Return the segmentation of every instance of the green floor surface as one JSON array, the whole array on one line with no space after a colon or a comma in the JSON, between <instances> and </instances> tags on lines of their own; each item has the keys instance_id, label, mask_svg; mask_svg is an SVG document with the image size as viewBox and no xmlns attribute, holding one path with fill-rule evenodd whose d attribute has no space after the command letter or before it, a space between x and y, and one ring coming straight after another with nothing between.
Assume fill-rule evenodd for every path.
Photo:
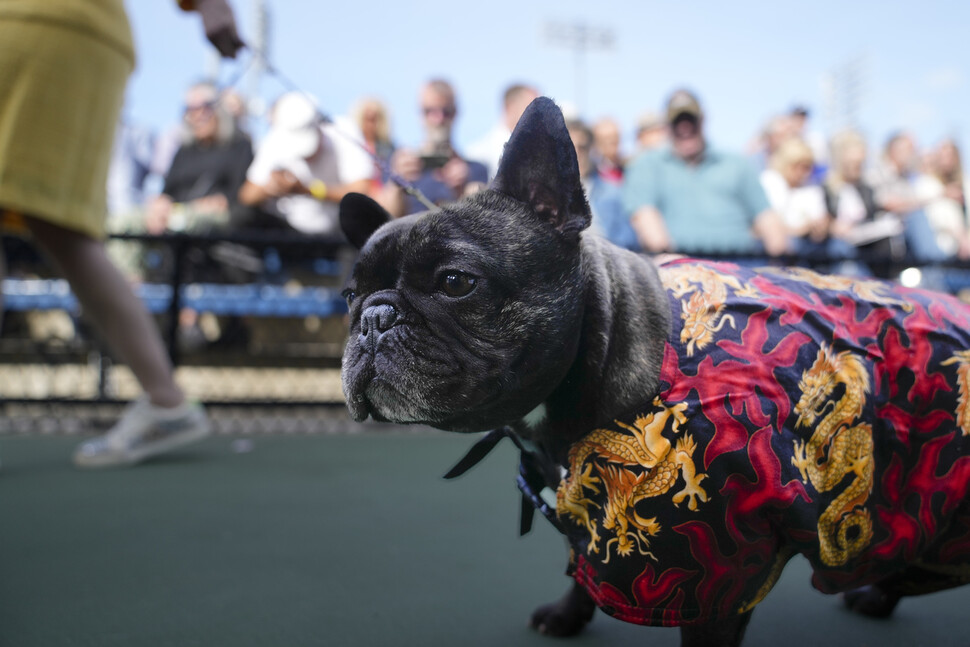
<instances>
[{"instance_id":1,"label":"green floor surface","mask_svg":"<svg viewBox=\"0 0 970 647\"><path fill-rule=\"evenodd\" d=\"M679 644L678 630L630 626L599 614L583 636L562 642L535 634L525 626L530 609L566 590L564 542L541 519L530 536L518 538L514 454L506 447L454 483L439 478L467 448L470 438L431 433L256 437L242 454L237 439L222 437L133 469L80 473L67 460L77 439L62 437L2 437L0 446L0 645L7 647L374 646L461 647L633 645L670 646ZM970 588L904 601L894 619L882 623L842 612L837 599L812 591L805 562L795 561L754 616L746 646L964 646L970 644Z\"/></svg>"}]
</instances>

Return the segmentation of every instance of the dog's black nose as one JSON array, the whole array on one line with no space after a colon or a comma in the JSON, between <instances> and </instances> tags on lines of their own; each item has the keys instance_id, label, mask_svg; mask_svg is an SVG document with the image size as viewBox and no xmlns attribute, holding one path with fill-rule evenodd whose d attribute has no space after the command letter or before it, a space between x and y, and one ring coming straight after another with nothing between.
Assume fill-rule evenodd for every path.
<instances>
[{"instance_id":1,"label":"dog's black nose","mask_svg":"<svg viewBox=\"0 0 970 647\"><path fill-rule=\"evenodd\" d=\"M382 334L394 326L398 319L398 314L396 310L392 305L386 304L381 304L366 307L361 315L360 334L362 340L371 343L376 343L377 338Z\"/></svg>"}]
</instances>

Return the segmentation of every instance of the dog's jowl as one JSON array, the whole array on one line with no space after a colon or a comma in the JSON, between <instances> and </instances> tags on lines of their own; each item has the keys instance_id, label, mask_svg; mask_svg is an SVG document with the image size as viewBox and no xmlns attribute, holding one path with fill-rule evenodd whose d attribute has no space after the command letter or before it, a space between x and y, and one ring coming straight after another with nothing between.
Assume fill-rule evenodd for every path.
<instances>
[{"instance_id":1,"label":"dog's jowl","mask_svg":"<svg viewBox=\"0 0 970 647\"><path fill-rule=\"evenodd\" d=\"M531 617L535 627L560 636L580 630L596 606L621 619L647 625L681 626L684 645L739 645L752 609L768 593L791 556L802 553L814 567L814 586L825 592L849 592L846 603L867 615L888 615L901 597L961 585L970 578L970 510L965 503L970 474L970 309L953 298L881 282L820 275L803 269L749 269L730 264L679 258L658 264L583 232L590 220L574 153L560 111L548 98L533 102L513 132L493 187L454 205L390 222L378 205L361 195L349 195L340 206L345 234L362 249L347 288L352 328L343 361L344 391L353 417L426 424L454 431L502 430L488 437L511 436L523 451L524 490L554 489L556 510L547 512L569 538L572 587L560 601L540 608Z\"/></svg>"}]
</instances>

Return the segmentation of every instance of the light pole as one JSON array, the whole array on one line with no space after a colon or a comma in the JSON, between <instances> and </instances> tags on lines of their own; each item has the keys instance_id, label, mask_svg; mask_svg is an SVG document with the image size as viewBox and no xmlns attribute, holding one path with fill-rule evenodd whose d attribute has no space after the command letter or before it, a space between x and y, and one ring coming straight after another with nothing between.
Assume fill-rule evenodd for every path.
<instances>
[{"instance_id":1,"label":"light pole","mask_svg":"<svg viewBox=\"0 0 970 647\"><path fill-rule=\"evenodd\" d=\"M869 63L866 55L860 55L837 66L822 78L822 92L826 107L826 114L829 132L836 132L849 128L858 128L862 106L868 90L869 74Z\"/></svg>"},{"instance_id":2,"label":"light pole","mask_svg":"<svg viewBox=\"0 0 970 647\"><path fill-rule=\"evenodd\" d=\"M586 53L592 50L603 51L612 50L615 40L613 32L610 28L593 26L581 21L570 23L554 21L548 21L544 27L544 39L548 44L573 50L574 54L575 94L574 100L581 115L585 111L586 105Z\"/></svg>"},{"instance_id":3,"label":"light pole","mask_svg":"<svg viewBox=\"0 0 970 647\"><path fill-rule=\"evenodd\" d=\"M253 0L252 5L253 31L252 36L255 59L248 73L247 83L248 109L251 114L262 116L265 112L267 107L266 102L260 94L260 86L262 78L266 71L266 62L269 56L270 44L269 36L271 19L266 0Z\"/></svg>"}]
</instances>

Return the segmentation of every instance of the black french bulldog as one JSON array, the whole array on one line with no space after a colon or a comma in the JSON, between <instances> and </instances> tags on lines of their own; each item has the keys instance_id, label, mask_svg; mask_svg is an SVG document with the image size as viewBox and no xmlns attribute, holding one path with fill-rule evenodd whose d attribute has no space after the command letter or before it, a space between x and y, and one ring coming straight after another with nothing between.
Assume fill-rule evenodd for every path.
<instances>
[{"instance_id":1,"label":"black french bulldog","mask_svg":"<svg viewBox=\"0 0 970 647\"><path fill-rule=\"evenodd\" d=\"M869 615L888 615L901 596L958 585L970 577L970 511L962 502L970 486L969 405L957 395L970 387L970 311L951 299L871 281L850 281L799 270L748 270L730 264L677 260L661 265L583 232L591 221L572 144L559 109L549 98L538 98L526 111L510 139L492 188L439 210L393 220L368 197L351 193L341 203L341 227L361 252L346 290L352 326L343 359L343 387L353 419L417 423L464 433L500 428L521 447L530 482L556 490L554 518L571 541L570 572L576 581L562 599L533 612L532 626L552 635L574 635L591 619L596 606L621 619L648 625L681 626L683 646L739 645L753 608L771 588L790 556L801 552L814 564L816 587L828 592L846 591L849 606ZM914 492L927 503L913 506Z\"/></svg>"}]
</instances>

